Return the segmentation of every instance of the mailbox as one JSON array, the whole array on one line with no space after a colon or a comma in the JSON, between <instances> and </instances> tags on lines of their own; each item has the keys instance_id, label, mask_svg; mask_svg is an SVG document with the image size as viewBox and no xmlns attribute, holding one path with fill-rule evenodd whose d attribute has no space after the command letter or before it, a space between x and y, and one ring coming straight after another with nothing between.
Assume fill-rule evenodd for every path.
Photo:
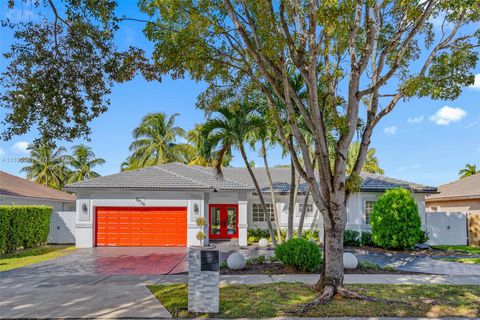
<instances>
[{"instance_id":1,"label":"mailbox","mask_svg":"<svg viewBox=\"0 0 480 320\"><path fill-rule=\"evenodd\" d=\"M217 250L213 250L209 251L201 251L201 271L219 271L219 251Z\"/></svg>"}]
</instances>

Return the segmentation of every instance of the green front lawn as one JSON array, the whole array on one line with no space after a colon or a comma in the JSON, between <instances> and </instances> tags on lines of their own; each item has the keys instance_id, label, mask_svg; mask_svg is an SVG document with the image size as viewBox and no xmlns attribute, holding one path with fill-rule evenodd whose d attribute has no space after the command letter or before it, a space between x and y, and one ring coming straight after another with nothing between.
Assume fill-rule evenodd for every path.
<instances>
[{"instance_id":1,"label":"green front lawn","mask_svg":"<svg viewBox=\"0 0 480 320\"><path fill-rule=\"evenodd\" d=\"M480 258L435 258L438 260L442 260L446 261L463 263L472 264L480 264Z\"/></svg>"},{"instance_id":2,"label":"green front lawn","mask_svg":"<svg viewBox=\"0 0 480 320\"><path fill-rule=\"evenodd\" d=\"M440 250L455 251L466 252L474 254L479 254L480 256L480 247L464 246L457 246L441 245L433 246L433 248L440 249Z\"/></svg>"},{"instance_id":3,"label":"green front lawn","mask_svg":"<svg viewBox=\"0 0 480 320\"><path fill-rule=\"evenodd\" d=\"M384 299L393 299L408 302L408 304L396 303L370 302L346 299L336 299L331 303L319 306L305 314L298 313L298 305L311 301L315 296L310 286L299 283L276 283L274 284L246 285L231 285L220 288L220 313L214 316L221 318L254 318L288 316L321 317L351 317L355 316L370 317L380 316L399 317L445 317L449 316L468 317L480 317L480 286L426 285L348 285L349 288L363 294ZM167 285L152 285L148 287L155 296L168 310L175 317L190 317L198 316L187 312L187 284L169 284Z\"/></svg>"},{"instance_id":4,"label":"green front lawn","mask_svg":"<svg viewBox=\"0 0 480 320\"><path fill-rule=\"evenodd\" d=\"M26 266L32 264L56 258L66 255L72 252L76 248L72 246L45 246L43 247L35 248L24 250L10 254L0 255L0 271L4 271L18 268Z\"/></svg>"}]
</instances>

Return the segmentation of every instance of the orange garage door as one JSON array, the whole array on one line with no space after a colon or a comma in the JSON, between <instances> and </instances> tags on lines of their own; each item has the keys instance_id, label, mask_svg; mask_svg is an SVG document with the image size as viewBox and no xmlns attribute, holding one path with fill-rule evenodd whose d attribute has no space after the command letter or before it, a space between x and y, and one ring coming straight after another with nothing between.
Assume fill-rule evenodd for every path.
<instances>
[{"instance_id":1,"label":"orange garage door","mask_svg":"<svg viewBox=\"0 0 480 320\"><path fill-rule=\"evenodd\" d=\"M140 208L118 207L96 207L96 246L186 246L187 230L187 209L184 207L162 207L148 208L144 207Z\"/></svg>"}]
</instances>

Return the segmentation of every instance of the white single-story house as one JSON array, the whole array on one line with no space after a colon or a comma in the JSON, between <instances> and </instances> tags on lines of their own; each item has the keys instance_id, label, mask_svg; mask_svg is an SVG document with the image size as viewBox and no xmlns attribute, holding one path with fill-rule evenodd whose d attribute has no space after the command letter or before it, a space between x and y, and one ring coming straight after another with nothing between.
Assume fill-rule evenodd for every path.
<instances>
[{"instance_id":1,"label":"white single-story house","mask_svg":"<svg viewBox=\"0 0 480 320\"><path fill-rule=\"evenodd\" d=\"M74 221L76 209L76 199L72 194L58 190L0 171L0 205L44 205L52 207L52 211L50 228L50 232L48 238L48 243L75 243L75 226Z\"/></svg>"},{"instance_id":2,"label":"white single-story house","mask_svg":"<svg viewBox=\"0 0 480 320\"><path fill-rule=\"evenodd\" d=\"M113 246L188 246L200 244L195 235L200 231L204 231L207 237L205 242L216 240L235 240L240 246L247 245L247 229L252 228L266 228L265 216L255 193L253 183L246 168L223 167L223 179L219 179L211 168L184 165L180 163L169 163L110 175L67 185L66 189L74 192L77 198L76 231L76 247ZM422 223L425 221L425 194L435 192L436 188L370 174L363 174L362 190L349 198L347 228L360 231L369 229L369 216L373 203L385 190L397 187L403 187L411 190L418 204ZM290 168L271 168L281 227L287 226L290 179ZM304 228L309 229L317 229L323 232L322 218L311 200L308 205ZM270 193L264 167L253 169L268 202L270 202ZM300 209L303 204L306 184L301 182L295 210L295 225L298 225ZM197 217L205 217L206 227L196 226Z\"/></svg>"}]
</instances>

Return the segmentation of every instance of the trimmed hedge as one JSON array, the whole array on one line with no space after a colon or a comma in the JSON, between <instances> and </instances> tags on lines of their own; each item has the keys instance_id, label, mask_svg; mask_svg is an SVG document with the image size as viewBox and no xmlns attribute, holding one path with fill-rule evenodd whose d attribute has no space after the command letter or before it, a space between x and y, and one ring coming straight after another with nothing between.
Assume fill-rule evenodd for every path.
<instances>
[{"instance_id":1,"label":"trimmed hedge","mask_svg":"<svg viewBox=\"0 0 480 320\"><path fill-rule=\"evenodd\" d=\"M402 188L397 188L385 192L375 203L371 215L372 240L375 245L383 248L394 249L401 249L410 248L424 239L424 234L421 228L421 222L417 205L410 191Z\"/></svg>"},{"instance_id":2,"label":"trimmed hedge","mask_svg":"<svg viewBox=\"0 0 480 320\"><path fill-rule=\"evenodd\" d=\"M48 238L52 208L47 206L0 206L0 253L12 253L21 248L25 249L39 246L45 244Z\"/></svg>"}]
</instances>

